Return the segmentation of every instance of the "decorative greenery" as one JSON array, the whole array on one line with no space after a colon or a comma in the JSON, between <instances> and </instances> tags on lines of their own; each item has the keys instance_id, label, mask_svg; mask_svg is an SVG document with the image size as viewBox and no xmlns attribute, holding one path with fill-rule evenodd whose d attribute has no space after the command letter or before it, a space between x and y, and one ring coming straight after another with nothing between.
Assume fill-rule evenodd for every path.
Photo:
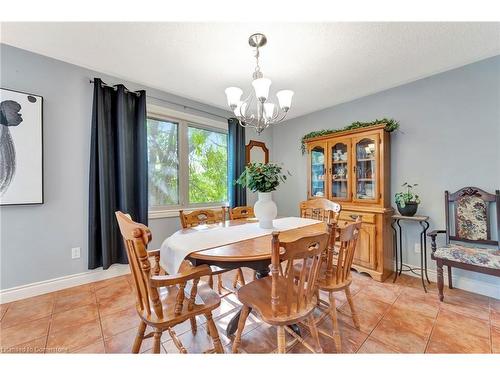
<instances>
[{"instance_id":1,"label":"decorative greenery","mask_svg":"<svg viewBox=\"0 0 500 375\"><path fill-rule=\"evenodd\" d=\"M301 146L302 154L306 153L305 141L308 139L339 132L344 131L375 126L385 124L385 131L391 132L399 128L399 122L393 119L382 118L384 119L377 119L371 122L355 122L343 128L339 129L328 129L316 131L311 132L303 136L301 140Z\"/></svg>"},{"instance_id":2,"label":"decorative greenery","mask_svg":"<svg viewBox=\"0 0 500 375\"><path fill-rule=\"evenodd\" d=\"M281 182L285 183L287 176L282 173L282 168L280 165L272 163L262 163L252 162L247 165L244 171L235 182L236 183L248 188L254 192L269 192L274 191Z\"/></svg>"},{"instance_id":3,"label":"decorative greenery","mask_svg":"<svg viewBox=\"0 0 500 375\"><path fill-rule=\"evenodd\" d=\"M400 186L405 187L406 187L406 192L397 192L395 195L395 202L402 208L403 208L409 203L414 203L418 204L421 202L419 196L415 194L411 191L415 186L419 186L416 184L411 185L406 182Z\"/></svg>"}]
</instances>

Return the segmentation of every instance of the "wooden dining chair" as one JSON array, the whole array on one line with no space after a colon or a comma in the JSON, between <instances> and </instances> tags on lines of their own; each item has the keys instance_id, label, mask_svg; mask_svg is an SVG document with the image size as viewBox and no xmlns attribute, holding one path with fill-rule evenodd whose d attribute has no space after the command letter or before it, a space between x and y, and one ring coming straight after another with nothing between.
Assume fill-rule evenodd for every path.
<instances>
[{"instance_id":1,"label":"wooden dining chair","mask_svg":"<svg viewBox=\"0 0 500 375\"><path fill-rule=\"evenodd\" d=\"M255 218L254 209L250 206L237 206L239 207L229 208L229 216L230 220L239 220L246 219ZM233 288L237 288L238 282L242 286L246 284L242 269L238 267L237 273L234 278L233 283ZM253 281L256 277L256 271L253 271Z\"/></svg>"},{"instance_id":2,"label":"wooden dining chair","mask_svg":"<svg viewBox=\"0 0 500 375\"><path fill-rule=\"evenodd\" d=\"M223 223L226 221L226 207L221 207L221 210L203 209L196 210L186 213L182 210L179 210L179 214L181 225L183 229L195 227L201 225ZM223 287L222 274L230 270L212 266L212 274L209 278L209 284L213 289L213 276L217 276L217 289L219 294L221 294Z\"/></svg>"},{"instance_id":3,"label":"wooden dining chair","mask_svg":"<svg viewBox=\"0 0 500 375\"><path fill-rule=\"evenodd\" d=\"M316 326L328 316L332 319L333 330L331 335L323 330L319 329L318 332L334 340L338 353L341 349L341 340L338 325L335 299L333 293L341 291L344 291L350 308L353 321L358 330L360 326L350 290L350 286L352 282L351 273L351 268L361 225L361 217L358 216L355 222L350 224L345 227L340 229L339 237L335 236L330 237L327 251L326 262L323 262L319 273L318 284L318 290L328 292L329 297L329 301L324 301L318 298L318 307L325 312L316 320ZM296 274L304 271L301 269L296 269ZM334 243L338 237L339 247Z\"/></svg>"},{"instance_id":4,"label":"wooden dining chair","mask_svg":"<svg viewBox=\"0 0 500 375\"><path fill-rule=\"evenodd\" d=\"M259 313L262 320L269 324L277 327L278 353L286 353L285 329L295 338L294 342L299 341L308 349L313 352L322 352L318 335L312 314L317 304L316 285L322 258L322 253L326 250L333 225L328 224L328 231L317 235L303 237L290 242L279 242L279 232L273 232L272 239L271 276L256 280L240 288L237 293L238 298L243 305L233 346L233 353L237 353L240 345L242 332L251 309ZM313 348L291 329L287 326L306 320L313 338L315 347ZM295 280L294 269L294 263L304 264L310 262L309 273L304 266L297 280ZM286 267L282 272L281 262L286 262Z\"/></svg>"},{"instance_id":5,"label":"wooden dining chair","mask_svg":"<svg viewBox=\"0 0 500 375\"><path fill-rule=\"evenodd\" d=\"M324 221L328 223L337 220L341 210L341 205L338 203L329 200L325 198L316 198L300 202L299 206L300 214L301 218L307 218L319 220Z\"/></svg>"},{"instance_id":6,"label":"wooden dining chair","mask_svg":"<svg viewBox=\"0 0 500 375\"><path fill-rule=\"evenodd\" d=\"M153 353L160 353L160 345L162 333L167 330L173 342L181 353L188 353L172 329L177 325L185 321L190 320L193 333L196 333L196 316L205 315L209 332L215 348L209 352L223 353L224 351L212 315L212 311L220 306L220 297L204 283L200 283L200 278L211 274L210 268L206 265L182 269L176 275L159 275L159 268L158 264L160 257L159 250L147 251L147 245L151 240L151 232L145 225L132 221L129 216L117 210L115 214L123 238L135 287L136 297L136 309L141 320L139 324L138 331L132 349L132 353L139 353L143 339L153 337ZM154 330L146 335L145 332L147 325ZM149 258L154 257L156 264L152 267Z\"/></svg>"}]
</instances>

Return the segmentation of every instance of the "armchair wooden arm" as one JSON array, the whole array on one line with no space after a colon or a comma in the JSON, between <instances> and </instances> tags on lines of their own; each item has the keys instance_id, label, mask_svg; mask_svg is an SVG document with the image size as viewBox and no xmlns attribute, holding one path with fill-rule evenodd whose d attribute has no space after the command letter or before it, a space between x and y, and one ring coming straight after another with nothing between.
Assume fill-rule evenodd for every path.
<instances>
[{"instance_id":1,"label":"armchair wooden arm","mask_svg":"<svg viewBox=\"0 0 500 375\"><path fill-rule=\"evenodd\" d=\"M446 230L433 230L426 235L430 237L431 237L431 249L433 254L436 250L437 249L436 238L438 234L442 234L446 233Z\"/></svg>"},{"instance_id":2,"label":"armchair wooden arm","mask_svg":"<svg viewBox=\"0 0 500 375\"><path fill-rule=\"evenodd\" d=\"M208 265L201 265L173 275L159 275L151 276L150 281L150 285L155 288L173 286L173 285L184 284L191 280L200 279L201 277L211 275L212 271Z\"/></svg>"}]
</instances>

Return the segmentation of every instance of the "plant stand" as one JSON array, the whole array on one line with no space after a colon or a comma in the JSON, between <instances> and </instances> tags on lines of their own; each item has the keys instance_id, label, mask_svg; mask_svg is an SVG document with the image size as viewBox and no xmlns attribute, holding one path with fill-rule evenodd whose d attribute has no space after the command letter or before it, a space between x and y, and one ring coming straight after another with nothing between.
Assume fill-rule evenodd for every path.
<instances>
[{"instance_id":1,"label":"plant stand","mask_svg":"<svg viewBox=\"0 0 500 375\"><path fill-rule=\"evenodd\" d=\"M428 216L406 216L395 214L397 215L392 215L392 221L391 226L394 232L395 265L395 273L393 282L395 282L399 273L399 277L402 272L411 272L421 277L422 285L425 292L427 293L426 284L424 278L424 273L426 281L430 284L427 272L427 249L426 232L429 227ZM402 252L402 228L400 224L400 220L407 221L418 222L423 228L420 234L420 262L421 260L420 268L413 268L403 263ZM399 230L395 227L395 223L399 229ZM399 256L397 255L399 250ZM418 273L415 271L421 271Z\"/></svg>"}]
</instances>

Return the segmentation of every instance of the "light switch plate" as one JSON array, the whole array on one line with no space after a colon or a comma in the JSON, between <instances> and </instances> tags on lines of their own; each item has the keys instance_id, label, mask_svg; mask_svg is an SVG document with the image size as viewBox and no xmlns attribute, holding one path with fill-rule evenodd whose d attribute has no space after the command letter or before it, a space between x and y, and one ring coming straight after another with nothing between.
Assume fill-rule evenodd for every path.
<instances>
[{"instance_id":1,"label":"light switch plate","mask_svg":"<svg viewBox=\"0 0 500 375\"><path fill-rule=\"evenodd\" d=\"M71 249L72 259L76 259L80 258L80 252L81 254L80 247L76 247Z\"/></svg>"},{"instance_id":2,"label":"light switch plate","mask_svg":"<svg viewBox=\"0 0 500 375\"><path fill-rule=\"evenodd\" d=\"M415 243L414 246L414 252L416 253L420 253L421 250L420 245L419 243Z\"/></svg>"}]
</instances>

